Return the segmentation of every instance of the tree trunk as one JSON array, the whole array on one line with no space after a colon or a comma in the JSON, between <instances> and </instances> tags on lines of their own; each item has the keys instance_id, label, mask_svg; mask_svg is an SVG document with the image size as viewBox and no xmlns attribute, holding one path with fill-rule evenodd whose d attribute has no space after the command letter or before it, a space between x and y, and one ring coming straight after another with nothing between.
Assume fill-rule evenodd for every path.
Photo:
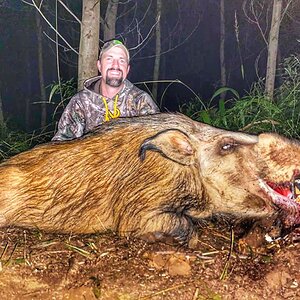
<instances>
[{"instance_id":1,"label":"tree trunk","mask_svg":"<svg viewBox=\"0 0 300 300\"><path fill-rule=\"evenodd\" d=\"M280 25L281 17L282 4L282 0L274 0L273 5L272 19L270 31L269 36L268 53L267 70L266 75L265 92L268 97L272 100L273 99L274 89L276 70L277 59L278 45L278 41Z\"/></svg>"},{"instance_id":2,"label":"tree trunk","mask_svg":"<svg viewBox=\"0 0 300 300\"><path fill-rule=\"evenodd\" d=\"M78 90L81 90L83 87L83 82L87 79L97 75L98 71L96 65L98 57L99 43L100 19L100 0L83 0L82 9L82 19L80 41L79 51L78 66Z\"/></svg>"},{"instance_id":3,"label":"tree trunk","mask_svg":"<svg viewBox=\"0 0 300 300\"><path fill-rule=\"evenodd\" d=\"M220 71L221 79L220 77L221 83L221 87L225 87L226 85L226 77L225 58L225 15L224 0L221 0L220 3ZM221 95L221 99L224 99L225 97L225 93L222 93Z\"/></svg>"},{"instance_id":4,"label":"tree trunk","mask_svg":"<svg viewBox=\"0 0 300 300\"><path fill-rule=\"evenodd\" d=\"M6 126L4 119L3 107L2 100L1 89L0 91L0 129L4 129Z\"/></svg>"},{"instance_id":5,"label":"tree trunk","mask_svg":"<svg viewBox=\"0 0 300 300\"><path fill-rule=\"evenodd\" d=\"M24 66L26 69L26 75L28 79L26 85L26 94L24 99L25 103L25 127L27 132L29 132L31 128L31 108L32 102L31 104L32 98L31 100L32 91L32 87L31 74L32 70L31 66L32 56L32 51L31 47L27 47L24 51ZM30 26L26 26L26 37L29 41L30 39L30 35L31 33ZM29 17L26 13L26 17L28 20L28 24L31 17L32 16Z\"/></svg>"},{"instance_id":6,"label":"tree trunk","mask_svg":"<svg viewBox=\"0 0 300 300\"><path fill-rule=\"evenodd\" d=\"M115 38L116 34L116 23L118 7L119 0L109 0L105 16L104 31L104 41L106 41Z\"/></svg>"},{"instance_id":7,"label":"tree trunk","mask_svg":"<svg viewBox=\"0 0 300 300\"><path fill-rule=\"evenodd\" d=\"M47 106L46 99L46 93L44 80L43 69L44 69L43 64L44 66L43 57L42 34L42 28L40 20L40 16L37 10L36 13L36 21L37 31L38 61L38 73L40 89L41 101L41 121L40 126L42 127L46 126L47 122L47 109L46 104Z\"/></svg>"},{"instance_id":8,"label":"tree trunk","mask_svg":"<svg viewBox=\"0 0 300 300\"><path fill-rule=\"evenodd\" d=\"M162 9L162 0L157 0L157 19L158 21L156 27L156 43L155 58L153 76L153 82L154 80L152 91L152 95L154 100L157 100L158 86L158 82L160 65L161 45L161 23L160 21Z\"/></svg>"},{"instance_id":9,"label":"tree trunk","mask_svg":"<svg viewBox=\"0 0 300 300\"><path fill-rule=\"evenodd\" d=\"M31 100L30 96L32 93L31 83L30 76L30 71L32 70L30 67L30 59L27 59L25 63L26 65L26 73L29 79L28 81L27 79L27 94L25 97L25 127L27 132L29 132L31 127L30 121L31 119ZM28 49L24 49L24 51L29 51Z\"/></svg>"}]
</instances>

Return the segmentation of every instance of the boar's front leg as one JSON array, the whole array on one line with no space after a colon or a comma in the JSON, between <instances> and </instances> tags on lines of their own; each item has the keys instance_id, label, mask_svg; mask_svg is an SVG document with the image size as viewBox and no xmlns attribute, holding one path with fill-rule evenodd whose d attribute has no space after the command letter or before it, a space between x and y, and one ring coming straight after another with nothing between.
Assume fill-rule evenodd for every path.
<instances>
[{"instance_id":1,"label":"boar's front leg","mask_svg":"<svg viewBox=\"0 0 300 300\"><path fill-rule=\"evenodd\" d=\"M146 222L143 223L138 233L140 237L148 241L153 242L157 241L162 242L169 244L193 244L198 240L198 236L195 230L195 222L189 217L185 215L178 215L173 212L160 212L155 215L148 218Z\"/></svg>"}]
</instances>

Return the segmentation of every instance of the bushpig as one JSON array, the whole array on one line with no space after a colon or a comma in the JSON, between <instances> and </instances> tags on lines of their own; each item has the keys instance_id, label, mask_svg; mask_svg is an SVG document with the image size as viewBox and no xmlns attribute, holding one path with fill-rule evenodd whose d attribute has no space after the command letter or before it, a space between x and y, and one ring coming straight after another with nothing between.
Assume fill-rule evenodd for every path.
<instances>
[{"instance_id":1,"label":"bushpig","mask_svg":"<svg viewBox=\"0 0 300 300\"><path fill-rule=\"evenodd\" d=\"M61 142L53 142L39 146L15 156L0 164L0 226L13 225L63 233L90 233L111 230L121 235L141 236L152 233L158 240L161 236L169 236L180 242L186 242L197 236L196 222L216 214L231 215L236 218L263 218L277 213L278 209L285 211L284 221L287 227L299 222L299 205L295 200L295 184L300 174L300 143L270 133L255 135L227 131L196 122L181 114L159 114L149 116L119 119L103 124L93 132L76 140Z\"/></svg>"}]
</instances>

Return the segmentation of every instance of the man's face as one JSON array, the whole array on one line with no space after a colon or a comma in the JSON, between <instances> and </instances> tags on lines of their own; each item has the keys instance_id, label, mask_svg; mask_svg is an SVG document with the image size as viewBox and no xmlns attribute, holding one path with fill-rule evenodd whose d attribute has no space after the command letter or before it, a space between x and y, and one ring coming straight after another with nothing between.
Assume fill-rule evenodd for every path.
<instances>
[{"instance_id":1,"label":"man's face","mask_svg":"<svg viewBox=\"0 0 300 300\"><path fill-rule=\"evenodd\" d=\"M127 77L130 67L128 63L126 54L122 48L118 47L114 47L109 50L103 54L100 61L98 59L97 65L98 69L102 76L102 78L106 84L112 87L119 87Z\"/></svg>"}]
</instances>

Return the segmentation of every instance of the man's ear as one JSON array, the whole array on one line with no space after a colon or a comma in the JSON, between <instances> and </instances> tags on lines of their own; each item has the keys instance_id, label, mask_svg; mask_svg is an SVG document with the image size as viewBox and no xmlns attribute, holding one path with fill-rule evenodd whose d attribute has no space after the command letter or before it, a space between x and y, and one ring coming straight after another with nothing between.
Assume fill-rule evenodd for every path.
<instances>
[{"instance_id":1,"label":"man's ear","mask_svg":"<svg viewBox=\"0 0 300 300\"><path fill-rule=\"evenodd\" d=\"M194 162L194 158L195 150L192 144L190 139L187 134L177 129L169 129L160 132L153 136L145 140L140 147L139 156L142 161L146 159L146 151L152 151L160 153L164 157L182 165L190 165Z\"/></svg>"},{"instance_id":2,"label":"man's ear","mask_svg":"<svg viewBox=\"0 0 300 300\"><path fill-rule=\"evenodd\" d=\"M97 68L100 73L102 72L100 71L101 69L101 64L100 60L97 60Z\"/></svg>"}]
</instances>

